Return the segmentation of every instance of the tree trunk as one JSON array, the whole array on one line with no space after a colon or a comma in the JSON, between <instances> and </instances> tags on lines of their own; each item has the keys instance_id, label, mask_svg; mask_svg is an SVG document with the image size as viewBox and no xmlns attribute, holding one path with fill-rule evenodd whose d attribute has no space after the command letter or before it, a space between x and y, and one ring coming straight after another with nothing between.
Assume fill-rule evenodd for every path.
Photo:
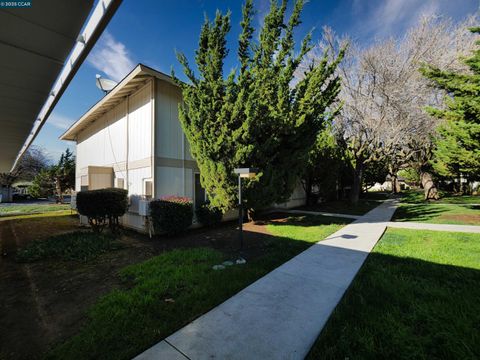
<instances>
[{"instance_id":1,"label":"tree trunk","mask_svg":"<svg viewBox=\"0 0 480 360\"><path fill-rule=\"evenodd\" d=\"M398 178L396 174L392 175L391 174L392 192L393 194L397 194L401 191L399 181L398 183Z\"/></svg>"},{"instance_id":2,"label":"tree trunk","mask_svg":"<svg viewBox=\"0 0 480 360\"><path fill-rule=\"evenodd\" d=\"M352 204L357 204L360 196L362 184L364 165L363 161L361 161L357 160L353 174L353 182L351 191L350 196L350 200Z\"/></svg>"},{"instance_id":3,"label":"tree trunk","mask_svg":"<svg viewBox=\"0 0 480 360\"><path fill-rule=\"evenodd\" d=\"M313 181L312 181L310 176L307 175L304 180L303 183L303 187L305 192L306 200L306 205L312 205L313 189Z\"/></svg>"},{"instance_id":4,"label":"tree trunk","mask_svg":"<svg viewBox=\"0 0 480 360\"><path fill-rule=\"evenodd\" d=\"M424 190L424 199L427 200L438 200L440 197L438 191L434 182L433 183L432 175L428 172L422 172L421 175L421 180L422 186Z\"/></svg>"},{"instance_id":5,"label":"tree trunk","mask_svg":"<svg viewBox=\"0 0 480 360\"><path fill-rule=\"evenodd\" d=\"M247 218L249 222L251 222L255 221L255 210L250 208L251 209L247 209Z\"/></svg>"},{"instance_id":6,"label":"tree trunk","mask_svg":"<svg viewBox=\"0 0 480 360\"><path fill-rule=\"evenodd\" d=\"M61 187L60 180L57 176L55 179L55 185L57 197L56 202L63 203L63 196Z\"/></svg>"}]
</instances>

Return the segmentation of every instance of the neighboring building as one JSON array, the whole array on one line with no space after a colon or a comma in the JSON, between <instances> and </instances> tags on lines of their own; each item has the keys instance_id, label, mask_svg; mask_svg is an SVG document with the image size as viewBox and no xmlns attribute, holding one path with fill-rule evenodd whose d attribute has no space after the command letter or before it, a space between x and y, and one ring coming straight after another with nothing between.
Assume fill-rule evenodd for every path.
<instances>
[{"instance_id":1,"label":"neighboring building","mask_svg":"<svg viewBox=\"0 0 480 360\"><path fill-rule=\"evenodd\" d=\"M181 90L169 76L140 64L109 93L89 110L60 137L64 140L76 141L76 191L115 187L128 189L130 204L128 212L122 219L123 225L145 231L145 220L139 200L157 198L169 195L178 195L190 197L196 206L205 200L205 192L200 183L200 174L196 162L191 156L188 142L182 130L178 117L178 107L182 99ZM289 203L281 204L282 207L297 206L304 203L304 193L298 189Z\"/></svg>"}]
</instances>

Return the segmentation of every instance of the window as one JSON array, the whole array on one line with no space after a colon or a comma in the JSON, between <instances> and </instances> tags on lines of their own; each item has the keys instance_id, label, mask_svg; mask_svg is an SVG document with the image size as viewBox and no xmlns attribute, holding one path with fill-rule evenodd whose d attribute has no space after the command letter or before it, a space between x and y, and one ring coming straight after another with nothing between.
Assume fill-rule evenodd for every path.
<instances>
[{"instance_id":1,"label":"window","mask_svg":"<svg viewBox=\"0 0 480 360\"><path fill-rule=\"evenodd\" d=\"M115 178L114 181L114 187L117 188L124 189L124 179L122 178Z\"/></svg>"}]
</instances>

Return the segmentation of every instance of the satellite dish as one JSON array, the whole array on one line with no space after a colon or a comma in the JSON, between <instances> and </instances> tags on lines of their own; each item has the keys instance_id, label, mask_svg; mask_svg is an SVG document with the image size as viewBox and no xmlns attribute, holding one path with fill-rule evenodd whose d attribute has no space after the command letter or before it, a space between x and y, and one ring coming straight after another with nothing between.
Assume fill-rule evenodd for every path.
<instances>
[{"instance_id":1,"label":"satellite dish","mask_svg":"<svg viewBox=\"0 0 480 360\"><path fill-rule=\"evenodd\" d=\"M102 78L101 75L97 74L96 75L96 86L106 94L112 90L117 84L118 83L114 81L106 78Z\"/></svg>"}]
</instances>

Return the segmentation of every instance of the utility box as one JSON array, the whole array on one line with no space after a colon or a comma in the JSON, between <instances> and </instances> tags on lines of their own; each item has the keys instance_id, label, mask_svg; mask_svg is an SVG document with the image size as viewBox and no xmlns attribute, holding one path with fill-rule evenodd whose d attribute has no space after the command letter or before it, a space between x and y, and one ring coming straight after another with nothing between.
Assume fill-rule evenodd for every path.
<instances>
[{"instance_id":1,"label":"utility box","mask_svg":"<svg viewBox=\"0 0 480 360\"><path fill-rule=\"evenodd\" d=\"M140 216L149 216L150 212L150 201L148 200L139 200L138 207L138 212Z\"/></svg>"}]
</instances>

